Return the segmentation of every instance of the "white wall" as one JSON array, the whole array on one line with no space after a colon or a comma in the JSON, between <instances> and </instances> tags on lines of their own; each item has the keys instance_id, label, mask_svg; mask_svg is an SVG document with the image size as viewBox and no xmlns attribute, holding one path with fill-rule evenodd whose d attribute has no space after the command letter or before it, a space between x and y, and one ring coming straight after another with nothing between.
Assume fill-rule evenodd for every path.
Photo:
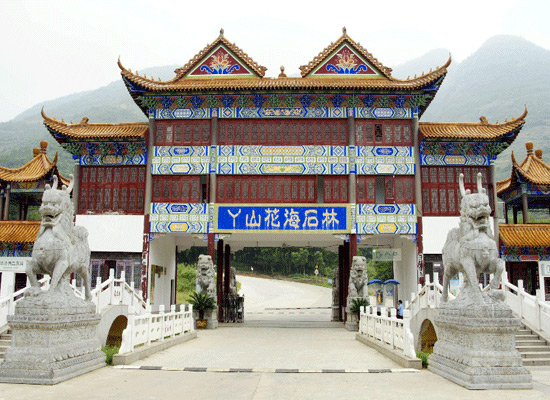
<instances>
[{"instance_id":1,"label":"white wall","mask_svg":"<svg viewBox=\"0 0 550 400\"><path fill-rule=\"evenodd\" d=\"M401 261L394 261L393 266L395 279L400 282L398 289L398 298L404 302L410 299L411 292L416 292L417 286L417 281L416 262L417 256L416 243L411 240L400 238L396 238L396 242L400 240L401 254Z\"/></svg>"},{"instance_id":2,"label":"white wall","mask_svg":"<svg viewBox=\"0 0 550 400\"><path fill-rule=\"evenodd\" d=\"M151 285L152 274L151 269L151 265L157 265L165 268L166 273L160 276L156 275L155 277L154 300L151 304L153 311L157 311L160 305L165 305L165 308L168 312L170 305L170 298L171 280L175 277L176 259L175 253L176 251L176 244L174 235L166 234L166 235L158 237L151 241L149 247L149 285Z\"/></svg>"},{"instance_id":3,"label":"white wall","mask_svg":"<svg viewBox=\"0 0 550 400\"><path fill-rule=\"evenodd\" d=\"M88 215L80 214L76 216L76 225L81 225L88 229L89 235L88 240L92 252L126 252L141 253L143 249L144 216L128 215Z\"/></svg>"}]
</instances>

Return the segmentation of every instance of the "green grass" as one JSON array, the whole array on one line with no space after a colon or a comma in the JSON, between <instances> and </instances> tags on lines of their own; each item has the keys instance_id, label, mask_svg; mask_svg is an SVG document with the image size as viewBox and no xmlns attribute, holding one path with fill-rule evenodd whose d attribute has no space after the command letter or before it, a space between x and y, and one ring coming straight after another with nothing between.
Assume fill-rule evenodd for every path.
<instances>
[{"instance_id":1,"label":"green grass","mask_svg":"<svg viewBox=\"0 0 550 400\"><path fill-rule=\"evenodd\" d=\"M111 346L105 345L107 346L103 346L101 350L106 354L106 361L105 361L107 365L113 365L113 356L119 352L119 347L117 346Z\"/></svg>"},{"instance_id":2,"label":"green grass","mask_svg":"<svg viewBox=\"0 0 550 400\"><path fill-rule=\"evenodd\" d=\"M422 366L423 368L427 368L429 364L429 358L430 356L433 352L433 350L428 352L426 351L420 351L416 353L417 358L421 359L422 361Z\"/></svg>"}]
</instances>

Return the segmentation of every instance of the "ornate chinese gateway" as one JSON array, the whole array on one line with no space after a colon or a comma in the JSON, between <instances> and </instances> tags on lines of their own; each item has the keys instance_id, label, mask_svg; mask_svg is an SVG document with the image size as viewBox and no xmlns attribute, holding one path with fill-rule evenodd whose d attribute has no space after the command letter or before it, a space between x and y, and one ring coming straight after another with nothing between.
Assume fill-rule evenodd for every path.
<instances>
[{"instance_id":1,"label":"ornate chinese gateway","mask_svg":"<svg viewBox=\"0 0 550 400\"><path fill-rule=\"evenodd\" d=\"M149 122L116 124L90 123L86 117L80 123L65 123L43 114L45 127L76 161L74 198L78 223L89 228L92 247L92 276L104 274L106 269L133 271L125 276L142 288L143 295L151 300L154 309L174 303L172 282L175 278L176 250L207 244L210 257L218 268L216 287L218 302L230 291L230 252L246 247L279 246L327 247L339 252L339 273L334 308L342 321L347 298L351 264L359 246L400 249L400 260L394 260L394 276L401 284L400 293L412 293L423 280L425 245L422 237L440 230L442 216L458 219L460 194L456 184L463 173L465 190L473 190L479 172L491 206L495 201L493 160L515 139L525 122L526 111L517 118L501 123L489 123L483 116L478 123L433 123L419 121L437 94L452 59L442 60L442 67L402 80L344 31L341 37L300 68L298 76L287 76L283 68L277 77L266 77L266 69L221 34L176 72L172 79L163 81L134 72L118 61L123 83ZM100 234L94 226L111 227Z\"/></svg>"}]
</instances>

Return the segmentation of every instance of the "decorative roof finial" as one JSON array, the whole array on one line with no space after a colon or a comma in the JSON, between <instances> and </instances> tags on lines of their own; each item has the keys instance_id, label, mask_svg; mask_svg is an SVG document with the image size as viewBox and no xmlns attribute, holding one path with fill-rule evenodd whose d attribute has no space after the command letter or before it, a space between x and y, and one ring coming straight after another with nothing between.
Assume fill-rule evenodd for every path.
<instances>
[{"instance_id":1,"label":"decorative roof finial","mask_svg":"<svg viewBox=\"0 0 550 400\"><path fill-rule=\"evenodd\" d=\"M223 37L224 35L224 30L222 27L220 30L220 37Z\"/></svg>"},{"instance_id":2,"label":"decorative roof finial","mask_svg":"<svg viewBox=\"0 0 550 400\"><path fill-rule=\"evenodd\" d=\"M345 26L342 28L342 32L344 36L347 36L347 30Z\"/></svg>"},{"instance_id":3,"label":"decorative roof finial","mask_svg":"<svg viewBox=\"0 0 550 400\"><path fill-rule=\"evenodd\" d=\"M532 155L533 153L533 142L530 141L525 143L527 152L528 155Z\"/></svg>"},{"instance_id":4,"label":"decorative roof finial","mask_svg":"<svg viewBox=\"0 0 550 400\"><path fill-rule=\"evenodd\" d=\"M286 78L287 76L284 72L285 69L284 66L281 66L280 69L281 71L278 77L281 78Z\"/></svg>"}]
</instances>

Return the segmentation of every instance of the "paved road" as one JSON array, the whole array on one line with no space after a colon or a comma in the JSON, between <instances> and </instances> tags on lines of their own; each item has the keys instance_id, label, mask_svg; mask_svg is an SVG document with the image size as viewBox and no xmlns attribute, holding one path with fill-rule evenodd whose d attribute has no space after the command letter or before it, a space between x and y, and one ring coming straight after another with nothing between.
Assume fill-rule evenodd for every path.
<instances>
[{"instance_id":1,"label":"paved road","mask_svg":"<svg viewBox=\"0 0 550 400\"><path fill-rule=\"evenodd\" d=\"M241 284L240 294L245 294L245 321L267 321L331 321L331 304L332 290L328 288L300 283L238 275L237 279Z\"/></svg>"}]
</instances>

